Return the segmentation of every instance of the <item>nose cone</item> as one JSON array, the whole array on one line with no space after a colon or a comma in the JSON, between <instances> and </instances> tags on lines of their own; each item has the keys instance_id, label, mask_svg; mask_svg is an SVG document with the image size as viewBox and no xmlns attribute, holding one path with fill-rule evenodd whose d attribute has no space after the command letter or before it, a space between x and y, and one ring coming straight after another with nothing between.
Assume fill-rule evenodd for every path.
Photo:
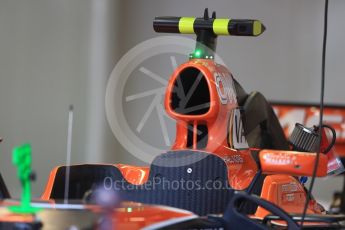
<instances>
[{"instance_id":1,"label":"nose cone","mask_svg":"<svg viewBox=\"0 0 345 230\"><path fill-rule=\"evenodd\" d=\"M261 27L262 33L266 30L266 26L263 24L261 24Z\"/></svg>"},{"instance_id":2,"label":"nose cone","mask_svg":"<svg viewBox=\"0 0 345 230\"><path fill-rule=\"evenodd\" d=\"M266 29L266 28L262 23L262 34Z\"/></svg>"}]
</instances>

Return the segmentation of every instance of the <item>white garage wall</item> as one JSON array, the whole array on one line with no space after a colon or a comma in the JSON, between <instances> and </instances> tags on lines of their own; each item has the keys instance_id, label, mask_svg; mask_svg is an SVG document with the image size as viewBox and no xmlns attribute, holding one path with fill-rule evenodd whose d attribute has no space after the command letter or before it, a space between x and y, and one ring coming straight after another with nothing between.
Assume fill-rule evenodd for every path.
<instances>
[{"instance_id":1,"label":"white garage wall","mask_svg":"<svg viewBox=\"0 0 345 230\"><path fill-rule=\"evenodd\" d=\"M33 150L33 167L38 175L37 181L33 186L34 195L39 195L42 191L50 171L54 166L64 164L66 159L67 125L68 104L74 104L74 122L72 154L72 163L105 161L110 156L113 160L114 150L118 144L108 129L104 114L104 98L106 82L110 72L116 62L118 40L116 23L118 19L119 2L110 0L38 0L22 1L0 0L0 136L5 139L0 145L0 170L13 195L18 196L20 192L15 170L11 163L11 149L16 145L26 142L31 142Z\"/></svg>"}]
</instances>

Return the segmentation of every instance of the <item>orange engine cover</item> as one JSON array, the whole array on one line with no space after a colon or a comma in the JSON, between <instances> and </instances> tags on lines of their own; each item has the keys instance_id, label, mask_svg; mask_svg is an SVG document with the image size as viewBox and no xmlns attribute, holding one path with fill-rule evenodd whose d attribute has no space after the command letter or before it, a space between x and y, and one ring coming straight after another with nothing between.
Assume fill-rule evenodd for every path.
<instances>
[{"instance_id":1,"label":"orange engine cover","mask_svg":"<svg viewBox=\"0 0 345 230\"><path fill-rule=\"evenodd\" d=\"M217 64L212 60L200 59L193 59L177 67L172 75L168 84L165 96L165 107L169 116L176 120L176 139L171 149L176 150L191 149L204 151L215 154L224 159L228 166L230 185L235 189L242 190L249 186L251 181L257 172L257 167L256 163L252 157L243 133L243 126L239 112L233 77L227 68L221 65Z\"/></svg>"}]
</instances>

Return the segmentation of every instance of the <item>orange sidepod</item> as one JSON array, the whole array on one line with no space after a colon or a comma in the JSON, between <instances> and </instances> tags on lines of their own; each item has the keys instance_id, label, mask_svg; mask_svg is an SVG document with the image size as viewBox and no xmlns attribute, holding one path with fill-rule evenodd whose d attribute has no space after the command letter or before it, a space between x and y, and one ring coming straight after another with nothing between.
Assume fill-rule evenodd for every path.
<instances>
[{"instance_id":1,"label":"orange sidepod","mask_svg":"<svg viewBox=\"0 0 345 230\"><path fill-rule=\"evenodd\" d=\"M263 174L287 174L295 176L312 176L314 166L316 157L316 153L302 152L293 151L277 150L262 150L259 154L260 163ZM317 170L316 176L322 177L327 175L327 167L328 159L326 154L320 154Z\"/></svg>"}]
</instances>

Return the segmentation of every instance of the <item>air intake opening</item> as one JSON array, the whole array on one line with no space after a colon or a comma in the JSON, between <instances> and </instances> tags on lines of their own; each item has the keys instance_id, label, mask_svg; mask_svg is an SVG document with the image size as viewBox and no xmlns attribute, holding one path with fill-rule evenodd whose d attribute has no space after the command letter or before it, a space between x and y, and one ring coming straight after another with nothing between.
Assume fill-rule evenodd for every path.
<instances>
[{"instance_id":1,"label":"air intake opening","mask_svg":"<svg viewBox=\"0 0 345 230\"><path fill-rule=\"evenodd\" d=\"M208 140L208 128L206 124L198 124L197 127L197 149L202 149L206 148Z\"/></svg>"},{"instance_id":2,"label":"air intake opening","mask_svg":"<svg viewBox=\"0 0 345 230\"><path fill-rule=\"evenodd\" d=\"M187 127L187 143L186 147L189 148L193 148L193 135L194 127L192 123L189 123Z\"/></svg>"},{"instance_id":3,"label":"air intake opening","mask_svg":"<svg viewBox=\"0 0 345 230\"><path fill-rule=\"evenodd\" d=\"M175 80L174 85L173 92L171 98L171 107L174 112L185 115L200 115L204 114L208 112L210 107L210 93L208 85L205 76L196 68L192 67L188 67L181 71L179 75Z\"/></svg>"}]
</instances>

